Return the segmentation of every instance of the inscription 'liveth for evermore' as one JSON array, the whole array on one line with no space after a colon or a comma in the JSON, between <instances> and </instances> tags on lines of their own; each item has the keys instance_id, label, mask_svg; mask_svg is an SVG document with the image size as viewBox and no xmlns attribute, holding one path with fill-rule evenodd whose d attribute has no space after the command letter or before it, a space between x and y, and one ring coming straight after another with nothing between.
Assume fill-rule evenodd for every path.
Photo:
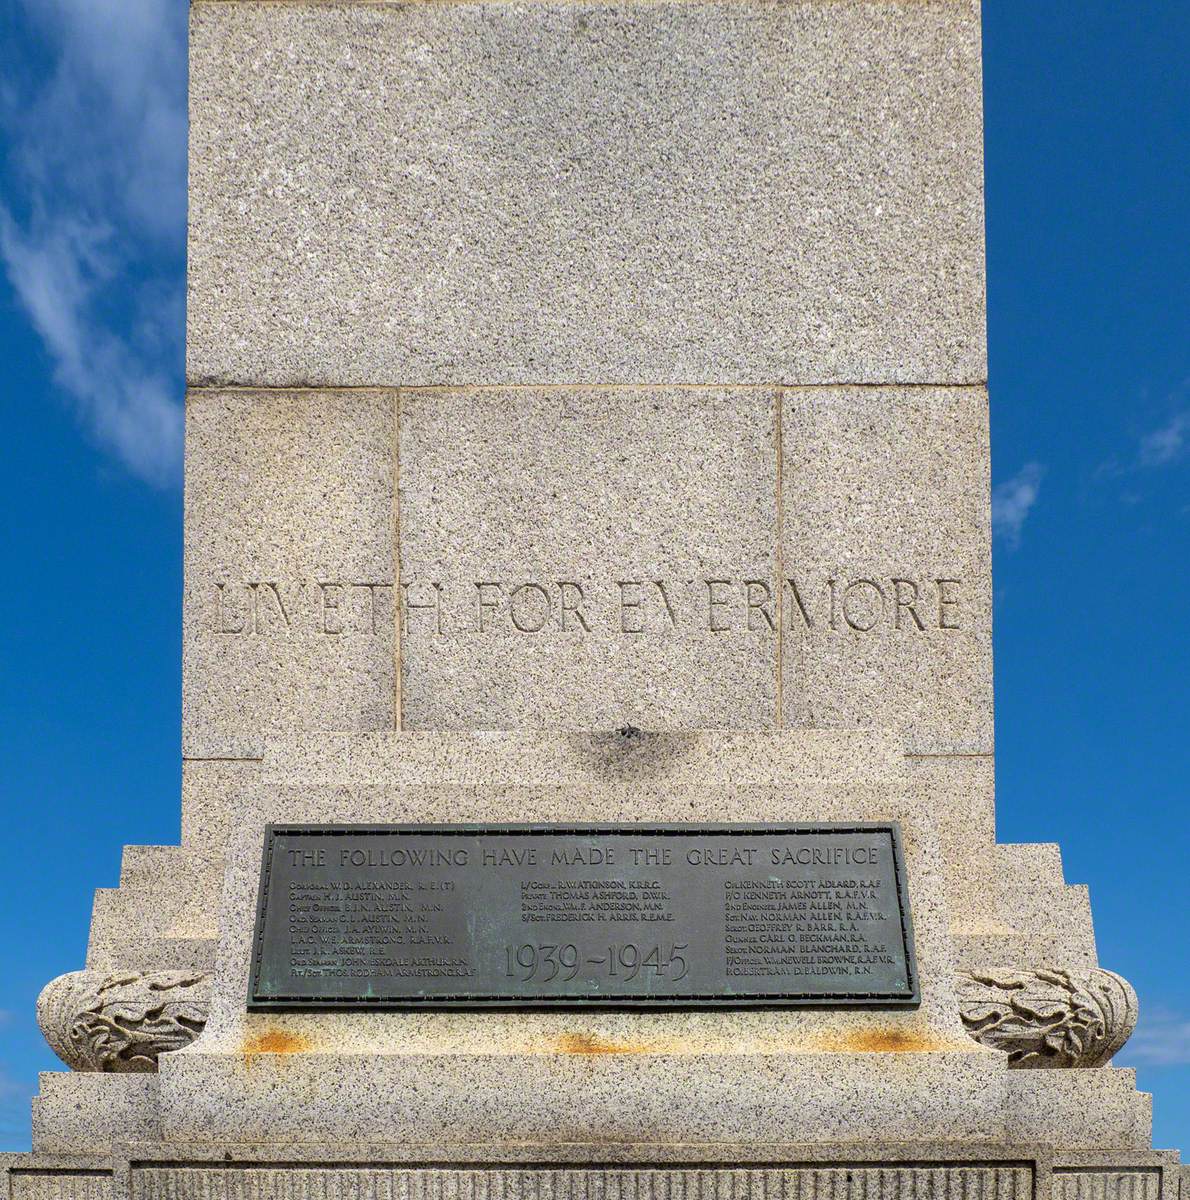
<instances>
[{"instance_id":1,"label":"inscription 'liveth for evermore'","mask_svg":"<svg viewBox=\"0 0 1190 1200\"><path fill-rule=\"evenodd\" d=\"M679 632L774 634L780 628L846 633L900 632L906 635L954 632L968 624L968 598L962 577L944 574L916 577L874 572L831 575L818 579L789 577L780 582L727 574L689 579L630 578L586 579L488 579L448 583L428 578L406 578L395 589L391 583L320 578L308 580L255 579L216 582L211 589L209 630L219 636L266 637L298 633L333 638L355 634L374 635L392 627L396 592L404 631L439 637L471 635L607 635L632 637Z\"/></svg>"},{"instance_id":2,"label":"inscription 'liveth for evermore'","mask_svg":"<svg viewBox=\"0 0 1190 1200\"><path fill-rule=\"evenodd\" d=\"M266 840L250 1002L255 1007L389 1007L589 1004L698 1006L828 1002L907 1003L915 997L910 926L895 826L770 827L591 827L579 829L507 827L297 827L269 830Z\"/></svg>"}]
</instances>

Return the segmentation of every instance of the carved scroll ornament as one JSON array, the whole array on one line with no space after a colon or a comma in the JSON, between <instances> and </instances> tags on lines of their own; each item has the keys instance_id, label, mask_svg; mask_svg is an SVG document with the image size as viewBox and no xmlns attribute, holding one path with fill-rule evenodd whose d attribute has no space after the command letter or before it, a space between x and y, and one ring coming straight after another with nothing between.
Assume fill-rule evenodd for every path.
<instances>
[{"instance_id":1,"label":"carved scroll ornament","mask_svg":"<svg viewBox=\"0 0 1190 1200\"><path fill-rule=\"evenodd\" d=\"M48 1043L62 1061L76 1071L117 1072L155 1072L160 1054L186 1047L198 1036L207 1021L212 981L208 973L168 971L107 974L78 970L55 978L43 989L37 1003L37 1020Z\"/></svg>"},{"instance_id":2,"label":"carved scroll ornament","mask_svg":"<svg viewBox=\"0 0 1190 1200\"><path fill-rule=\"evenodd\" d=\"M1033 970L996 969L958 972L957 981L961 1018L970 1035L981 1044L1008 1054L1010 1068L1096 1067L1106 1065L1132 1034L1139 1014L1136 992L1121 976L1103 969L1072 971L1044 968Z\"/></svg>"}]
</instances>

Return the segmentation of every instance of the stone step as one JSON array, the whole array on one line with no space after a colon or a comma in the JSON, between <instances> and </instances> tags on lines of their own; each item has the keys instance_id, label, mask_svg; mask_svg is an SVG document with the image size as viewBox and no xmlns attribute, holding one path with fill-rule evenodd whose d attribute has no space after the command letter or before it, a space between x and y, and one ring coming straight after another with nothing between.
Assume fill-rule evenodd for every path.
<instances>
[{"instance_id":1,"label":"stone step","mask_svg":"<svg viewBox=\"0 0 1190 1200\"><path fill-rule=\"evenodd\" d=\"M1060 846L1054 843L997 843L993 848L993 859L998 877L1022 887L1053 886L1065 883Z\"/></svg>"},{"instance_id":2,"label":"stone step","mask_svg":"<svg viewBox=\"0 0 1190 1200\"><path fill-rule=\"evenodd\" d=\"M192 853L184 847L176 845L125 845L122 852L119 887L126 888L151 885L163 878L168 878L177 871L180 862Z\"/></svg>"},{"instance_id":3,"label":"stone step","mask_svg":"<svg viewBox=\"0 0 1190 1200\"><path fill-rule=\"evenodd\" d=\"M44 1072L39 1075L39 1094L32 1100L32 1144L35 1151L45 1153L110 1154L113 1141L159 1138L160 1134L157 1113L158 1075L150 1073Z\"/></svg>"},{"instance_id":4,"label":"stone step","mask_svg":"<svg viewBox=\"0 0 1190 1200\"><path fill-rule=\"evenodd\" d=\"M1093 968L1099 964L1093 943L1073 936L1068 932L1017 932L1003 933L982 931L956 934L954 939L956 964L961 969L993 968L1034 969L1044 966L1069 969Z\"/></svg>"}]
</instances>

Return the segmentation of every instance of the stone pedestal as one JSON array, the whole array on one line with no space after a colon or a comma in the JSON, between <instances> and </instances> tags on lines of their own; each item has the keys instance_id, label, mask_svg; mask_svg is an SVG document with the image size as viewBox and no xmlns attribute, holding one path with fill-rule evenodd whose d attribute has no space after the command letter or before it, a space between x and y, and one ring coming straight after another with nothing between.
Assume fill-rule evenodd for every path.
<instances>
[{"instance_id":1,"label":"stone pedestal","mask_svg":"<svg viewBox=\"0 0 1190 1200\"><path fill-rule=\"evenodd\" d=\"M159 1055L157 1072L46 1075L35 1118L40 1153L104 1153L116 1186L140 1195L336 1194L385 1195L438 1191L579 1194L606 1189L825 1194L843 1186L881 1195L923 1188L1000 1194L1065 1181L1117 1195L1160 1186L1176 1159L1149 1151L1150 1112L1131 1072L1103 1066L1136 1018L1130 988L1093 964L1093 941L1077 891L1055 917L1054 902L1074 890L1051 878L1047 904L1038 903L1040 879L1004 868L1014 857L937 798L936 782L891 734L851 731L628 733L415 733L276 736L261 757L202 793L194 824L228 831L220 891L201 879L210 869L150 876L140 908L167 888L183 897L153 954L206 942L211 973L159 975L139 1014L173 1019L182 1047ZM687 1012L253 1013L245 1005L263 834L267 822L490 822L511 816L532 822L898 821L902 833L922 995L920 1007L896 1011L828 1008ZM130 1015L128 989L93 985L91 995L116 997L104 1014ZM177 1019L197 1003L205 1019L201 1038L189 1039ZM109 1021L90 1065L116 1066ZM114 952L142 926L135 918L103 935ZM1064 961L1052 955L1058 933L1073 947Z\"/></svg>"}]
</instances>

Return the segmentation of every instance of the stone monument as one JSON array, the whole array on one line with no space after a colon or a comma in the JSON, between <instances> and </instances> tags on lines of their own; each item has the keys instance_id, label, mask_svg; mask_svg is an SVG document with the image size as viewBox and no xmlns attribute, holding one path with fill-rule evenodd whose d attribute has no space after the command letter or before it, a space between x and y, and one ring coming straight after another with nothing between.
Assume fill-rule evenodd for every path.
<instances>
[{"instance_id":1,"label":"stone monument","mask_svg":"<svg viewBox=\"0 0 1190 1200\"><path fill-rule=\"evenodd\" d=\"M1065 884L1056 846L995 843L979 17L977 0L193 0L192 14L182 845L126 849L119 887L97 891L86 966L48 983L38 1007L44 1033L69 1070L41 1076L32 1153L3 1158L8 1200L677 1198L1179 1200L1178 1155L1150 1149L1150 1101L1111 1060L1136 1022L1133 989L1097 962L1086 888Z\"/></svg>"}]
</instances>

